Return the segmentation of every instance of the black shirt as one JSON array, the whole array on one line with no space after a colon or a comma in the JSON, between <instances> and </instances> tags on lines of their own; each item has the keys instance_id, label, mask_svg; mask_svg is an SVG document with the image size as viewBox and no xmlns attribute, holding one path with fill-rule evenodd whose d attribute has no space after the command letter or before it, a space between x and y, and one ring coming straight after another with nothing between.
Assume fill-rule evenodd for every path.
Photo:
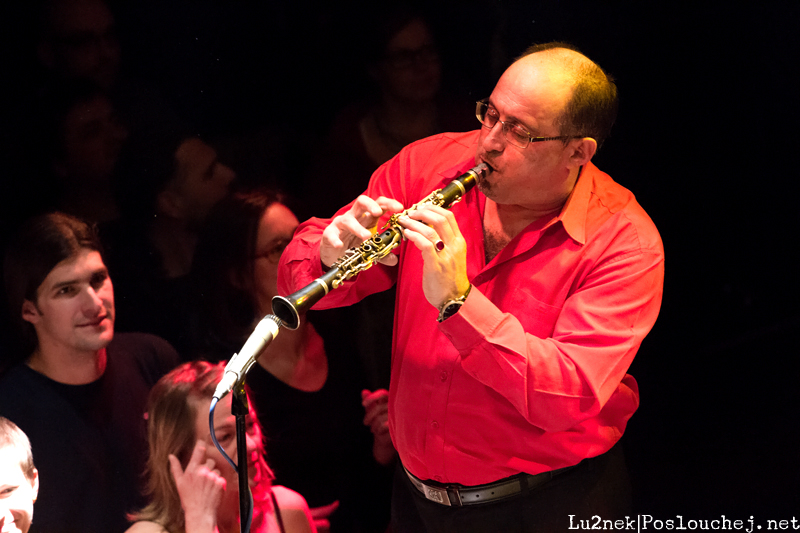
<instances>
[{"instance_id":1,"label":"black shirt","mask_svg":"<svg viewBox=\"0 0 800 533\"><path fill-rule=\"evenodd\" d=\"M144 503L141 492L147 449L145 412L149 390L156 381L178 363L177 353L166 341L151 335L117 333L107 348L107 364L104 374L97 381L83 385L67 385L54 381L23 364L11 368L0 380L0 414L15 422L30 438L35 465L39 471L40 488L30 532L123 532L130 526L125 515L142 507Z\"/></svg>"}]
</instances>

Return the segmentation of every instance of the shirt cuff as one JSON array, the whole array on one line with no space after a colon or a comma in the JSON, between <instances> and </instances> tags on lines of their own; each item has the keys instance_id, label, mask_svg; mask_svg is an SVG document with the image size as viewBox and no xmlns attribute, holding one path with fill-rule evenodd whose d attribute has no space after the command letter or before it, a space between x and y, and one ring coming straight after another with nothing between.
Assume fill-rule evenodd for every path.
<instances>
[{"instance_id":1,"label":"shirt cuff","mask_svg":"<svg viewBox=\"0 0 800 533\"><path fill-rule=\"evenodd\" d=\"M438 325L440 329L448 338L463 357L467 357L473 350L475 346L485 341L497 328L503 320L504 314L484 295L473 285L468 297L457 313Z\"/></svg>"}]
</instances>

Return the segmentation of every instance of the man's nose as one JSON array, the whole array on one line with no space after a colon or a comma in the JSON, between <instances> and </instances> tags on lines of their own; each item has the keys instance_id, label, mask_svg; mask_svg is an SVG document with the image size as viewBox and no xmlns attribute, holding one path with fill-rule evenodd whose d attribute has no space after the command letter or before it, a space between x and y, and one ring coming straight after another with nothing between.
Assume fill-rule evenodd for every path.
<instances>
[{"instance_id":1,"label":"man's nose","mask_svg":"<svg viewBox=\"0 0 800 533\"><path fill-rule=\"evenodd\" d=\"M506 144L503 129L503 125L499 120L491 129L484 127L487 131L484 137L482 144L487 151L491 151L498 152L503 150Z\"/></svg>"},{"instance_id":2,"label":"man's nose","mask_svg":"<svg viewBox=\"0 0 800 533\"><path fill-rule=\"evenodd\" d=\"M88 287L84 300L84 313L90 316L96 316L104 306L103 300L98 293L93 287Z\"/></svg>"}]
</instances>

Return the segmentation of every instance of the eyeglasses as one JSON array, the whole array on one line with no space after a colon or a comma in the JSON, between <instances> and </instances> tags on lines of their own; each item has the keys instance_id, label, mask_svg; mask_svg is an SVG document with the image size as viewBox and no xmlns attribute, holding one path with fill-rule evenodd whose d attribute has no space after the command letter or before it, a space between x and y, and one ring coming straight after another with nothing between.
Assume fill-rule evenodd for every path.
<instances>
[{"instance_id":1,"label":"eyeglasses","mask_svg":"<svg viewBox=\"0 0 800 533\"><path fill-rule=\"evenodd\" d=\"M532 135L520 125L512 122L500 121L498 111L488 103L488 98L477 102L476 111L476 117L486 129L492 130L498 122L502 125L503 136L507 142L522 149L526 148L530 143L554 140L560 140L580 138L585 136L567 136L537 137Z\"/></svg>"},{"instance_id":2,"label":"eyeglasses","mask_svg":"<svg viewBox=\"0 0 800 533\"><path fill-rule=\"evenodd\" d=\"M403 49L391 52L384 57L384 61L393 69L406 70L416 65L427 65L439 60L439 54L435 47L430 45L426 45L416 49Z\"/></svg>"},{"instance_id":3,"label":"eyeglasses","mask_svg":"<svg viewBox=\"0 0 800 533\"><path fill-rule=\"evenodd\" d=\"M266 258L270 262L274 264L278 264L280 260L281 255L288 245L292 239L282 239L277 241L275 245L261 253L257 253L254 257L254 259Z\"/></svg>"}]
</instances>

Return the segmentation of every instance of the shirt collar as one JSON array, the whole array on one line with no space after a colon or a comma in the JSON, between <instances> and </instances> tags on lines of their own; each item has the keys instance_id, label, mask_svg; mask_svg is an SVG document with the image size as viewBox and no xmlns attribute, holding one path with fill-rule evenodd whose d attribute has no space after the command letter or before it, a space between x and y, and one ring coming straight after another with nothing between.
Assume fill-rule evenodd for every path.
<instances>
[{"instance_id":1,"label":"shirt collar","mask_svg":"<svg viewBox=\"0 0 800 533\"><path fill-rule=\"evenodd\" d=\"M592 174L598 169L592 162L588 162L582 168L575 185L559 215L554 219L547 226L560 222L569 236L583 246L586 241L586 220L593 187ZM438 173L442 178L442 186L466 172L475 165L474 160L467 160ZM479 207L482 216L484 200L484 195L480 195Z\"/></svg>"},{"instance_id":2,"label":"shirt collar","mask_svg":"<svg viewBox=\"0 0 800 533\"><path fill-rule=\"evenodd\" d=\"M559 215L555 221L560 221L563 227L570 237L582 245L586 243L586 221L590 198L592 193L593 180L591 175L597 168L589 161L581 170L575 185Z\"/></svg>"}]
</instances>

